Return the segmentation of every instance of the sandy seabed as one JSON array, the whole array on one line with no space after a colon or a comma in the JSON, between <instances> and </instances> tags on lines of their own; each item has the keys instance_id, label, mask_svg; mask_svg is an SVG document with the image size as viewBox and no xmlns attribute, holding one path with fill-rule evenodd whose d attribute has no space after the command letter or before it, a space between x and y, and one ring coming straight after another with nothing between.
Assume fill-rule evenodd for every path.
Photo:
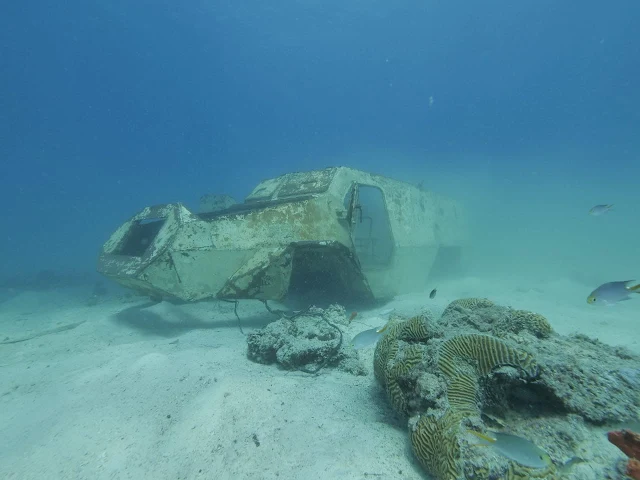
<instances>
[{"instance_id":1,"label":"sandy seabed","mask_svg":"<svg viewBox=\"0 0 640 480\"><path fill-rule=\"evenodd\" d=\"M53 292L13 292L0 305L0 362L0 479L280 479L428 479L410 450L405 420L394 414L374 379L372 366L373 348L358 352L369 373L365 377L325 368L318 376L283 370L274 365L261 365L248 360L246 338L240 333L232 304L220 302L176 306L165 302L146 306L144 300L112 296L97 305L87 306L87 291L71 289ZM402 315L416 314L427 306L437 317L451 300L466 297L487 297L495 302L544 314L559 334L579 332L613 345L623 345L640 354L640 298L607 308L592 307L585 302L590 288L566 279L532 285L517 279L495 280L473 277L438 285L438 295L431 301L427 293L401 296L376 311L360 312L345 333L345 339L380 323L375 312L393 307ZM276 319L258 302L244 301L237 308L246 334ZM610 444L611 461L624 456Z\"/></svg>"}]
</instances>

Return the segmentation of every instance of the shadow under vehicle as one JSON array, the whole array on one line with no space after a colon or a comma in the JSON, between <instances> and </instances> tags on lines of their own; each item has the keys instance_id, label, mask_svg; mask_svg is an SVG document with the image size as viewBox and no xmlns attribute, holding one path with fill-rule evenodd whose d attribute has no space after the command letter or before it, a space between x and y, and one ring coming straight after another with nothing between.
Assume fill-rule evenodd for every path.
<instances>
[{"instance_id":1,"label":"shadow under vehicle","mask_svg":"<svg viewBox=\"0 0 640 480\"><path fill-rule=\"evenodd\" d=\"M226 196L208 196L205 211L195 213L179 203L146 207L119 227L103 245L98 262L98 271L122 285L155 298L190 302L211 299L244 299L275 300L303 304L323 304L364 305L386 300L399 294L426 290L430 275L460 268L467 235L465 213L457 202L407 183L345 167L334 167L316 171L289 173L260 183L242 203L236 204Z\"/></svg>"}]
</instances>

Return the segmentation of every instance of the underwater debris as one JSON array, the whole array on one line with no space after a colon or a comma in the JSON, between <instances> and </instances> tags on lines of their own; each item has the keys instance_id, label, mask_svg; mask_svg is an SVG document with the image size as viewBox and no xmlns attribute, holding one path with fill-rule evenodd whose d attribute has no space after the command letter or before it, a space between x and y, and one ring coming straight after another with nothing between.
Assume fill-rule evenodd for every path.
<instances>
[{"instance_id":1,"label":"underwater debris","mask_svg":"<svg viewBox=\"0 0 640 480\"><path fill-rule=\"evenodd\" d=\"M469 242L466 214L462 205L453 200L404 182L347 167L331 167L325 169L302 172L292 172L260 182L241 204L226 196L209 196L202 199L200 212L193 211L180 203L147 206L117 228L103 245L98 260L97 271L118 283L141 294L172 300L191 302L215 298L230 300L251 299L295 302L303 308L309 305L325 306L329 304L370 305L397 295L427 289L429 277L463 264L463 251Z\"/></svg>"},{"instance_id":2,"label":"underwater debris","mask_svg":"<svg viewBox=\"0 0 640 480\"><path fill-rule=\"evenodd\" d=\"M28 335L16 338L12 338L6 337L0 341L0 344L12 344L24 342L36 338L48 335L55 334L75 329L76 328L86 322L88 320L83 320L67 324L56 327L50 329L46 329L41 331L32 333Z\"/></svg>"}]
</instances>

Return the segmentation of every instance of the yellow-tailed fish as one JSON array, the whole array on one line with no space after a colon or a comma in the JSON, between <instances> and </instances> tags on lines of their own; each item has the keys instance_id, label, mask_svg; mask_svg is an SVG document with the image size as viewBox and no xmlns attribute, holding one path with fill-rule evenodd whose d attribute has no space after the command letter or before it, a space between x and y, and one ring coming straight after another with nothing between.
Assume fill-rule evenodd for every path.
<instances>
[{"instance_id":1,"label":"yellow-tailed fish","mask_svg":"<svg viewBox=\"0 0 640 480\"><path fill-rule=\"evenodd\" d=\"M477 437L482 441L475 445L490 447L503 456L520 464L526 467L533 468L545 468L552 464L550 457L544 450L537 446L532 442L519 436L498 432L489 432L490 436L481 433L473 430L467 431Z\"/></svg>"},{"instance_id":2,"label":"yellow-tailed fish","mask_svg":"<svg viewBox=\"0 0 640 480\"><path fill-rule=\"evenodd\" d=\"M632 279L627 281L618 281L605 283L594 290L587 298L587 303L591 304L608 305L612 305L622 301L631 299L630 293L640 293L640 284L633 286L628 285L634 282Z\"/></svg>"},{"instance_id":3,"label":"yellow-tailed fish","mask_svg":"<svg viewBox=\"0 0 640 480\"><path fill-rule=\"evenodd\" d=\"M614 204L600 204L602 205L597 205L593 207L589 210L589 214L594 216L598 216L602 215L606 213L613 208Z\"/></svg>"},{"instance_id":4,"label":"yellow-tailed fish","mask_svg":"<svg viewBox=\"0 0 640 480\"><path fill-rule=\"evenodd\" d=\"M377 327L366 330L359 333L355 336L351 342L351 345L357 350L358 350L372 346L374 346L380 338L381 338L390 322L381 327Z\"/></svg>"}]
</instances>

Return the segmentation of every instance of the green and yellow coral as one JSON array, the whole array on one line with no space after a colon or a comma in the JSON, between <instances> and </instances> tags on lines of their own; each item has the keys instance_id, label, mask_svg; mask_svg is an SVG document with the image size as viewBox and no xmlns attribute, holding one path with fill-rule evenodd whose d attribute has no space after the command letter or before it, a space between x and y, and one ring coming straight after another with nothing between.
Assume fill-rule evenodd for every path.
<instances>
[{"instance_id":1,"label":"green and yellow coral","mask_svg":"<svg viewBox=\"0 0 640 480\"><path fill-rule=\"evenodd\" d=\"M480 386L480 377L490 374L494 369L504 366L513 366L530 378L538 375L538 366L532 355L493 336L482 334L463 334L451 337L439 345L432 361L427 358L425 365L434 365L447 381L446 398L448 403L434 403L438 409L420 415L413 424L409 433L412 450L422 466L438 480L461 480L474 466L470 458L465 461L469 446L463 436L463 423L481 422L480 416L484 394ZM437 343L429 342L437 332L430 332L424 317L415 317L405 321L394 321L388 326L385 334L377 344L374 355L374 369L375 377L385 390L390 404L397 411L410 416L416 406L409 404L411 384L410 371L423 362L423 353L437 347ZM481 467L472 474L477 480L495 478L496 473L509 480L523 480L527 478L554 479L555 467L542 470L532 470L511 462L507 464L503 462L498 469ZM497 322L493 327L507 331L526 329L539 336L550 334L552 330L543 316L515 309L505 320L510 320L509 330ZM478 298L456 300L448 306L443 316L450 310L489 308L495 305L490 300Z\"/></svg>"},{"instance_id":2,"label":"green and yellow coral","mask_svg":"<svg viewBox=\"0 0 640 480\"><path fill-rule=\"evenodd\" d=\"M411 441L414 452L422 465L426 469L439 480L454 480L460 477L461 455L459 433L461 420L480 415L481 409L479 377L490 373L493 369L505 365L513 366L521 369L529 376L537 375L537 364L529 353L513 348L497 338L486 335L469 334L455 336L444 342L439 349L438 367L448 380L447 395L449 406L442 417L422 416L417 423L411 433ZM519 466L514 466L509 469L508 479L518 480L523 472ZM483 478L481 472L476 478Z\"/></svg>"},{"instance_id":3,"label":"green and yellow coral","mask_svg":"<svg viewBox=\"0 0 640 480\"><path fill-rule=\"evenodd\" d=\"M499 335L504 332L508 332L516 334L522 331L526 331L534 335L539 338L547 338L554 332L548 320L543 315L525 310L512 310L508 316L498 321L493 329L494 334Z\"/></svg>"},{"instance_id":4,"label":"green and yellow coral","mask_svg":"<svg viewBox=\"0 0 640 480\"><path fill-rule=\"evenodd\" d=\"M440 418L433 415L421 415L410 432L410 441L414 454L424 468L437 479L444 480L457 480L460 476L461 451L459 441L460 415L448 409Z\"/></svg>"},{"instance_id":5,"label":"green and yellow coral","mask_svg":"<svg viewBox=\"0 0 640 480\"><path fill-rule=\"evenodd\" d=\"M415 316L404 322L400 323L397 332L397 338L406 341L423 341L428 339L430 335L426 323L426 317L420 316Z\"/></svg>"},{"instance_id":6,"label":"green and yellow coral","mask_svg":"<svg viewBox=\"0 0 640 480\"><path fill-rule=\"evenodd\" d=\"M374 354L374 374L379 383L385 385L385 370L389 361L395 358L398 352L398 340L411 341L421 341L429 338L429 333L425 322L425 318L421 316L417 316L405 321L397 322L392 321L390 325L386 328L385 333L378 342Z\"/></svg>"},{"instance_id":7,"label":"green and yellow coral","mask_svg":"<svg viewBox=\"0 0 640 480\"><path fill-rule=\"evenodd\" d=\"M399 384L399 379L408 374L410 370L422 361L422 350L416 346L409 346L403 350L402 354L391 361L385 370L386 374L385 380L387 396L392 406L397 412L408 414L408 404L406 396Z\"/></svg>"},{"instance_id":8,"label":"green and yellow coral","mask_svg":"<svg viewBox=\"0 0 640 480\"><path fill-rule=\"evenodd\" d=\"M476 416L480 414L480 394L478 381L478 377L475 373L469 373L459 372L449 379L447 391L447 399L450 406L453 410L467 416Z\"/></svg>"},{"instance_id":9,"label":"green and yellow coral","mask_svg":"<svg viewBox=\"0 0 640 480\"><path fill-rule=\"evenodd\" d=\"M557 480L562 477L558 477L558 469L552 464L545 468L541 469L534 469L522 466L514 462L511 462L505 477L506 480L528 480L532 479L545 480Z\"/></svg>"},{"instance_id":10,"label":"green and yellow coral","mask_svg":"<svg viewBox=\"0 0 640 480\"><path fill-rule=\"evenodd\" d=\"M390 359L394 358L397 354L399 346L397 336L397 328L399 324L387 327L386 333L381 337L376 346L374 353L374 375L378 382L384 387L386 384L386 369Z\"/></svg>"},{"instance_id":11,"label":"green and yellow coral","mask_svg":"<svg viewBox=\"0 0 640 480\"><path fill-rule=\"evenodd\" d=\"M444 342L440 348L438 366L443 373L450 378L454 378L462 367L460 361L475 367L478 375L485 375L491 372L496 367L507 365L520 368L530 377L536 376L538 368L533 356L526 352L511 347L502 341L489 335L473 334L456 336Z\"/></svg>"},{"instance_id":12,"label":"green and yellow coral","mask_svg":"<svg viewBox=\"0 0 640 480\"><path fill-rule=\"evenodd\" d=\"M501 480L558 480L565 477L558 477L558 470L552 463L547 467L540 469L524 467L514 462L509 462L507 466L489 463L484 459L479 463L465 461L463 470L466 478L472 478L475 480L491 480L499 478ZM479 448L476 446L470 446L465 450L465 454L469 448Z\"/></svg>"},{"instance_id":13,"label":"green and yellow coral","mask_svg":"<svg viewBox=\"0 0 640 480\"><path fill-rule=\"evenodd\" d=\"M455 300L450 303L445 309L442 315L443 317L450 313L452 310L456 310L463 309L472 310L482 308L486 308L491 307L495 305L492 301L485 298L479 298L471 297L469 298L464 298Z\"/></svg>"},{"instance_id":14,"label":"green and yellow coral","mask_svg":"<svg viewBox=\"0 0 640 480\"><path fill-rule=\"evenodd\" d=\"M418 316L403 322L395 323L387 327L386 332L377 344L374 354L374 374L379 383L384 387L393 408L404 414L408 414L408 405L406 396L399 384L399 379L408 374L411 369L421 362L423 354L419 346L410 345L400 351L400 340L407 342L426 340L429 336L424 317Z\"/></svg>"}]
</instances>

